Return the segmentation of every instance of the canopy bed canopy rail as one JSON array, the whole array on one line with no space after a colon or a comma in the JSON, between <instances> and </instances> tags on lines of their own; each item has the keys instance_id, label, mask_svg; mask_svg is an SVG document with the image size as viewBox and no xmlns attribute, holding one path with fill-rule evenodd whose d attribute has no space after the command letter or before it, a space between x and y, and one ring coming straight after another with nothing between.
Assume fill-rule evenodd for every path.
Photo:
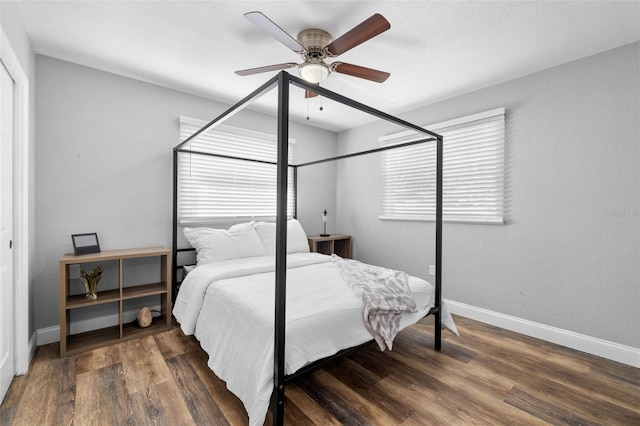
<instances>
[{"instance_id":1,"label":"canopy bed canopy rail","mask_svg":"<svg viewBox=\"0 0 640 426\"><path fill-rule=\"evenodd\" d=\"M442 230L442 208L443 136L318 86L309 83L282 70L274 77L188 138L174 148L173 165L173 261L176 266L178 252L190 249L178 249L178 152L189 152L184 146L203 132L240 111L253 100L276 87L278 91L277 134L277 172L275 276L274 371L274 384L272 397L273 424L284 425L284 393L286 385L300 376L321 367L331 360L362 346L342 350L333 356L314 362L287 376L285 370L286 281L287 277L287 207L288 166L294 168L294 190L297 190L297 168L345 159L428 142L436 142L436 204L435 227L435 303L427 314L435 316L434 345L435 350L441 350L441 337L442 317L441 312ZM426 137L395 145L374 149L293 165L288 165L289 115L289 90L291 84L383 120L412 130ZM172 279L176 282L176 271L174 267ZM296 200L293 211L297 210L297 195Z\"/></svg>"}]
</instances>

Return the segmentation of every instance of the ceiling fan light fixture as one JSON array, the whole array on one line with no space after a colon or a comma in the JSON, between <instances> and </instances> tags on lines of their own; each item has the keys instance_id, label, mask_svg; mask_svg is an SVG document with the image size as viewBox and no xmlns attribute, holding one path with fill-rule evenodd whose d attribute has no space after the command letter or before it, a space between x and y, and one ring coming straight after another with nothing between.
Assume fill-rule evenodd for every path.
<instances>
[{"instance_id":1,"label":"ceiling fan light fixture","mask_svg":"<svg viewBox=\"0 0 640 426\"><path fill-rule=\"evenodd\" d=\"M246 76L266 72L298 67L301 78L311 84L318 85L328 78L332 72L349 75L355 77L380 83L384 82L390 75L389 73L356 65L339 62L334 62L328 65L323 61L327 58L333 58L348 51L374 37L390 28L389 22L381 15L376 13L341 36L334 40L331 34L321 29L311 28L302 30L295 39L275 23L260 12L255 11L244 14L247 19L279 41L288 48L302 56L303 62L299 64L295 63L283 63L235 71L237 75ZM317 94L308 89L305 93L305 98L317 96Z\"/></svg>"},{"instance_id":2,"label":"ceiling fan light fixture","mask_svg":"<svg viewBox=\"0 0 640 426\"><path fill-rule=\"evenodd\" d=\"M302 78L307 81L314 84L319 84L329 76L330 72L329 66L321 62L307 62L299 66L299 72Z\"/></svg>"}]
</instances>

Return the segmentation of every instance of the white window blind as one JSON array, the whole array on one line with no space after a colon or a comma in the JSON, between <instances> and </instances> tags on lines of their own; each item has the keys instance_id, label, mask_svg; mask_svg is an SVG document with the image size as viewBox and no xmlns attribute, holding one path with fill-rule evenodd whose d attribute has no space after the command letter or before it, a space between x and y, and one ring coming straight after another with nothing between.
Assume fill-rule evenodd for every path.
<instances>
[{"instance_id":1,"label":"white window blind","mask_svg":"<svg viewBox=\"0 0 640 426\"><path fill-rule=\"evenodd\" d=\"M504 203L504 138L505 112L503 108L424 127L443 136L443 221L454 222L503 223ZM436 142L426 143L384 151L381 156L382 168L381 209L380 219L427 221L435 220L436 198ZM379 138L383 147L419 139L425 136L408 131Z\"/></svg>"},{"instance_id":2,"label":"white window blind","mask_svg":"<svg viewBox=\"0 0 640 426\"><path fill-rule=\"evenodd\" d=\"M179 152L178 157L178 215L180 223L205 223L230 221L240 219L272 220L276 215L277 181L277 166L272 164L184 152ZM277 162L277 140L275 135L224 125L219 125L210 130L202 133L183 147L187 150L271 162ZM205 125L205 121L180 116L180 141L185 140ZM289 167L287 203L287 214L291 218L294 208L294 192L293 169ZM292 160L294 139L289 139L289 164Z\"/></svg>"}]
</instances>

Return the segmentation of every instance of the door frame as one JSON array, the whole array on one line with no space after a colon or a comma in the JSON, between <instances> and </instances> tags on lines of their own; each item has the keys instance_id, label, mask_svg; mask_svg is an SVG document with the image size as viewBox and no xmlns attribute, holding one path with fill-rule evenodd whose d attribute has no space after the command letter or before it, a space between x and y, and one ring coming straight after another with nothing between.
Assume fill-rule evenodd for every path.
<instances>
[{"instance_id":1,"label":"door frame","mask_svg":"<svg viewBox=\"0 0 640 426\"><path fill-rule=\"evenodd\" d=\"M13 49L3 28L0 25L0 60L7 70L15 83L14 104L13 174L14 244L13 286L14 302L14 375L21 375L27 372L34 348L30 342L29 333L30 316L29 301L29 288L31 284L29 256L30 250L29 220L30 216L29 205L30 188L29 175L29 80Z\"/></svg>"}]
</instances>

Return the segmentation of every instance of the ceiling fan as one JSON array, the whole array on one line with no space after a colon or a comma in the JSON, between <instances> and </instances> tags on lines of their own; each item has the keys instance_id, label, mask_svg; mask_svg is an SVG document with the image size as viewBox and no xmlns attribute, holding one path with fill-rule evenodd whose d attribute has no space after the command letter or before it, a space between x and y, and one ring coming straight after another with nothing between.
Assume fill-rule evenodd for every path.
<instances>
[{"instance_id":1,"label":"ceiling fan","mask_svg":"<svg viewBox=\"0 0 640 426\"><path fill-rule=\"evenodd\" d=\"M261 12L255 11L243 14L247 19L282 43L288 48L302 56L303 62L299 64L291 62L241 70L234 72L242 76L297 67L302 78L313 84L319 84L333 72L349 75L380 83L384 82L390 75L389 73L365 67L337 61L330 64L325 63L325 59L335 57L355 47L389 29L391 24L380 14L375 14L341 36L334 40L331 34L321 29L306 29L300 32L295 39ZM317 95L307 90L305 97L312 97Z\"/></svg>"}]
</instances>

